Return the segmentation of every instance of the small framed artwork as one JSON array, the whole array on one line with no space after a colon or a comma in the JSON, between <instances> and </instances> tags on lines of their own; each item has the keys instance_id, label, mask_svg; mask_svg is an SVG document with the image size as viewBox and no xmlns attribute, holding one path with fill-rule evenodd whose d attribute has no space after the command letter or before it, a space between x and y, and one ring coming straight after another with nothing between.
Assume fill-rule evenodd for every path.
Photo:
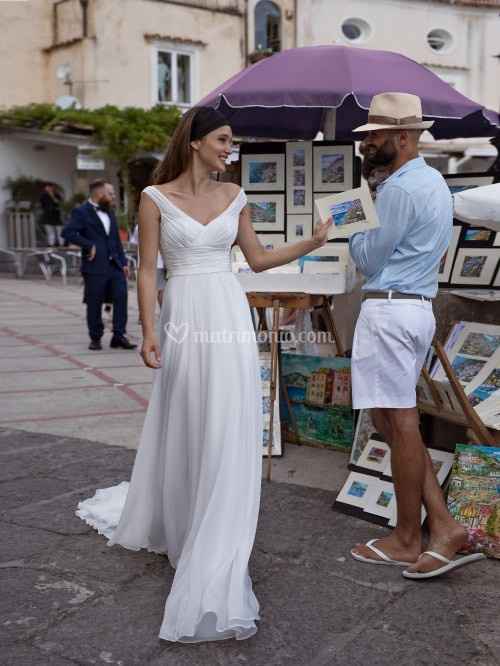
<instances>
[{"instance_id":1,"label":"small framed artwork","mask_svg":"<svg viewBox=\"0 0 500 666\"><path fill-rule=\"evenodd\" d=\"M451 273L456 252L461 232L462 227L458 225L454 225L452 229L452 235L448 249L441 259L438 271L438 279L439 283L448 283L450 280Z\"/></svg>"},{"instance_id":2,"label":"small framed artwork","mask_svg":"<svg viewBox=\"0 0 500 666\"><path fill-rule=\"evenodd\" d=\"M378 479L370 486L364 510L365 512L389 521L394 512L396 500L394 486L391 482Z\"/></svg>"},{"instance_id":3,"label":"small framed artwork","mask_svg":"<svg viewBox=\"0 0 500 666\"><path fill-rule=\"evenodd\" d=\"M347 238L351 237L354 233L367 231L380 226L372 198L367 187L359 188L317 199L316 204L322 222L333 221L328 234L328 239Z\"/></svg>"},{"instance_id":4,"label":"small framed artwork","mask_svg":"<svg viewBox=\"0 0 500 666\"><path fill-rule=\"evenodd\" d=\"M336 499L336 503L338 503L364 510L366 505L370 487L379 482L375 477L351 471Z\"/></svg>"},{"instance_id":5,"label":"small framed artwork","mask_svg":"<svg viewBox=\"0 0 500 666\"><path fill-rule=\"evenodd\" d=\"M369 439L357 462L357 467L376 472L381 474L387 465L387 463L390 458L390 447L384 442L372 439Z\"/></svg>"},{"instance_id":6,"label":"small framed artwork","mask_svg":"<svg viewBox=\"0 0 500 666\"><path fill-rule=\"evenodd\" d=\"M258 233L257 236L259 240L265 248L271 250L284 244L285 242L285 234L266 234Z\"/></svg>"},{"instance_id":7,"label":"small framed artwork","mask_svg":"<svg viewBox=\"0 0 500 666\"><path fill-rule=\"evenodd\" d=\"M452 284L461 284L471 286L475 286L479 285L486 286L490 285L496 269L499 259L499 253L497 249L493 248L461 248L458 251L451 279Z\"/></svg>"},{"instance_id":8,"label":"small framed artwork","mask_svg":"<svg viewBox=\"0 0 500 666\"><path fill-rule=\"evenodd\" d=\"M444 177L452 194L453 194L480 186L492 184L494 176L485 175L480 173L471 173L465 174L445 174Z\"/></svg>"},{"instance_id":9,"label":"small framed artwork","mask_svg":"<svg viewBox=\"0 0 500 666\"><path fill-rule=\"evenodd\" d=\"M313 143L313 158L314 164L313 169L314 191L319 192L342 192L353 188L354 158L354 143L329 142Z\"/></svg>"},{"instance_id":10,"label":"small framed artwork","mask_svg":"<svg viewBox=\"0 0 500 666\"><path fill-rule=\"evenodd\" d=\"M287 213L295 215L300 214L311 214L313 209L312 194L312 142L300 141L302 142L288 142L286 145L286 164L287 182L286 186L287 194Z\"/></svg>"},{"instance_id":11,"label":"small framed artwork","mask_svg":"<svg viewBox=\"0 0 500 666\"><path fill-rule=\"evenodd\" d=\"M359 411L349 462L349 468L356 466L361 455L367 443L373 436L378 434L371 418L370 411L371 410L365 409Z\"/></svg>"},{"instance_id":12,"label":"small framed artwork","mask_svg":"<svg viewBox=\"0 0 500 666\"><path fill-rule=\"evenodd\" d=\"M281 153L268 154L243 154L241 157L241 172L242 188L248 192L259 191L284 191L285 187L285 180L284 176L285 164L285 156Z\"/></svg>"},{"instance_id":13,"label":"small framed artwork","mask_svg":"<svg viewBox=\"0 0 500 666\"><path fill-rule=\"evenodd\" d=\"M270 426L271 404L270 394L271 392L271 356L270 352L261 352L259 355L262 396L263 418L263 430L262 453L265 457L268 453L269 431ZM281 429L279 403L278 397L274 404L272 454L273 457L281 457L283 454L283 449L281 437ZM276 395L279 396L279 377L277 377Z\"/></svg>"},{"instance_id":14,"label":"small framed artwork","mask_svg":"<svg viewBox=\"0 0 500 666\"><path fill-rule=\"evenodd\" d=\"M255 231L278 232L285 230L284 199L284 194L279 194L272 193L268 194L247 194L247 204L249 208L252 225Z\"/></svg>"},{"instance_id":15,"label":"small framed artwork","mask_svg":"<svg viewBox=\"0 0 500 666\"><path fill-rule=\"evenodd\" d=\"M288 243L298 242L299 241L309 239L312 237L313 228L312 221L312 215L288 215L286 225L286 239Z\"/></svg>"},{"instance_id":16,"label":"small framed artwork","mask_svg":"<svg viewBox=\"0 0 500 666\"><path fill-rule=\"evenodd\" d=\"M493 245L494 240L496 235L494 231L485 228L465 226L460 244L461 247L485 247Z\"/></svg>"}]
</instances>

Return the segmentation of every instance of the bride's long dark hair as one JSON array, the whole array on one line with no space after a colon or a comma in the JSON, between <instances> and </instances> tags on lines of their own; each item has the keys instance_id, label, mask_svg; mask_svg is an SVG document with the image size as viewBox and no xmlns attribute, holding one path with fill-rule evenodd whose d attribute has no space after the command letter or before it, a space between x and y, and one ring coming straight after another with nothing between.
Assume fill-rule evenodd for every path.
<instances>
[{"instance_id":1,"label":"bride's long dark hair","mask_svg":"<svg viewBox=\"0 0 500 666\"><path fill-rule=\"evenodd\" d=\"M152 179L154 185L169 182L175 179L182 173L187 170L190 165L192 157L192 150L190 146L193 120L200 108L194 107L185 113L176 128L170 140L165 154L163 158L159 163L153 173Z\"/></svg>"}]
</instances>

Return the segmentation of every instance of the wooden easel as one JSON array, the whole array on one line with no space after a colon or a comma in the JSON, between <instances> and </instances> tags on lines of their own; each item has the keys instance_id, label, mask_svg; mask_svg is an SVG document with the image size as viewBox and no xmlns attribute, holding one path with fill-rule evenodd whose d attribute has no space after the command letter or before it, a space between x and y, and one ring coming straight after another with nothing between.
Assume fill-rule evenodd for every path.
<instances>
[{"instance_id":1,"label":"wooden easel","mask_svg":"<svg viewBox=\"0 0 500 666\"><path fill-rule=\"evenodd\" d=\"M437 357L441 363L444 371L462 410L462 414L449 410L443 402L434 382L425 368L422 371L422 375L430 391L435 404L434 407L427 404L420 404L419 407L422 411L431 415L470 429L475 438L476 443L495 446L498 442L491 432L484 424L477 413L473 408L468 399L459 380L457 378L443 346L440 342L435 341L434 346Z\"/></svg>"},{"instance_id":2,"label":"wooden easel","mask_svg":"<svg viewBox=\"0 0 500 666\"><path fill-rule=\"evenodd\" d=\"M272 308L272 328L270 332L271 342L271 371L270 394L270 422L267 453L268 461L266 479L271 482L272 472L272 452L273 442L274 408L276 397L276 391L278 364L279 315L281 308L300 310L310 310L318 307L327 325L328 331L333 337L338 355L343 356L345 351L336 327L331 310L331 297L324 295L317 295L298 292L248 292L247 296L250 307L258 310L261 328L268 327L265 323L265 312L267 308Z\"/></svg>"}]
</instances>

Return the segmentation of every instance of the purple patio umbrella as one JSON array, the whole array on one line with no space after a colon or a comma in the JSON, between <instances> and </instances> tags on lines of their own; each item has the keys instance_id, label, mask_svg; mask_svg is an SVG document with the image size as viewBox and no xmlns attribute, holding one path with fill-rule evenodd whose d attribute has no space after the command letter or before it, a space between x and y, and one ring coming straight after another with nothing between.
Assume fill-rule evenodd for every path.
<instances>
[{"instance_id":1,"label":"purple patio umbrella","mask_svg":"<svg viewBox=\"0 0 500 666\"><path fill-rule=\"evenodd\" d=\"M199 104L213 106L226 115L236 134L243 136L310 139L325 128L325 121L330 110L336 109L336 138L351 138L351 130L366 122L369 105L373 95L383 92L403 92L416 94L422 99L423 111L426 119L436 121L430 131L436 139L464 137L492 136L500 123L499 114L488 110L464 96L423 66L405 56L392 52L333 45L290 49L262 60L233 76L203 99Z\"/></svg>"}]
</instances>

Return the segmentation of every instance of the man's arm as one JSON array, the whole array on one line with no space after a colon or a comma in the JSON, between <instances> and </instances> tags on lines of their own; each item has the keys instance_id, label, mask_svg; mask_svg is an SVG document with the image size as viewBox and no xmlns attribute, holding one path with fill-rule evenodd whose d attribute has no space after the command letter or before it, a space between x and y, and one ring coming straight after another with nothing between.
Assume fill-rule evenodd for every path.
<instances>
[{"instance_id":1,"label":"man's arm","mask_svg":"<svg viewBox=\"0 0 500 666\"><path fill-rule=\"evenodd\" d=\"M407 232L415 215L414 205L412 200L406 191L397 186L391 185L389 190L383 193L376 201L376 207L381 227L369 231L355 234L351 238L349 243L351 255L358 268L365 276L369 277L380 271L384 267Z\"/></svg>"},{"instance_id":2,"label":"man's arm","mask_svg":"<svg viewBox=\"0 0 500 666\"><path fill-rule=\"evenodd\" d=\"M94 245L83 233L86 225L84 217L81 211L76 207L71 213L71 218L69 224L62 230L62 236L71 244L79 246L90 251Z\"/></svg>"}]
</instances>

